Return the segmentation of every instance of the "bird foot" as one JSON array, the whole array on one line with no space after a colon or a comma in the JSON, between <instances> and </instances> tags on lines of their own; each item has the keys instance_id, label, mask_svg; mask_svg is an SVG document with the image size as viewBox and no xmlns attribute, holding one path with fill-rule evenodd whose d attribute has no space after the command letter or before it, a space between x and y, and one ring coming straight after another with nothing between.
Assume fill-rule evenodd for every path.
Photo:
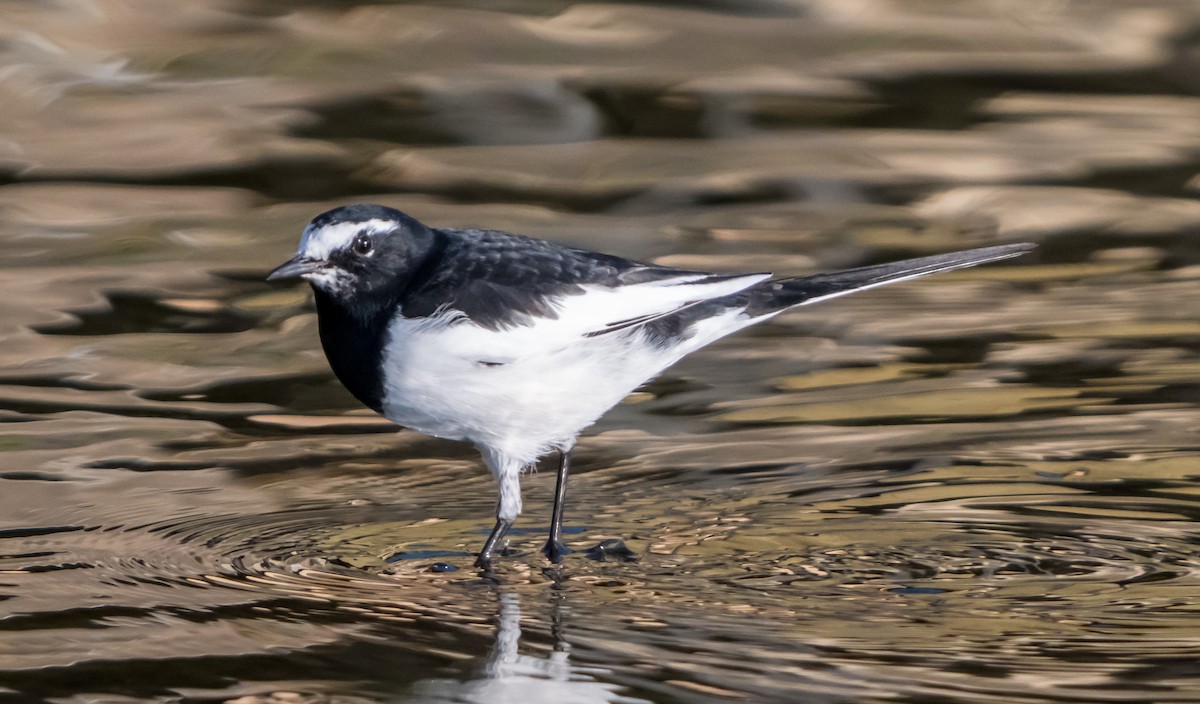
<instances>
[{"instance_id":1,"label":"bird foot","mask_svg":"<svg viewBox=\"0 0 1200 704\"><path fill-rule=\"evenodd\" d=\"M546 558L553 563L558 564L562 562L564 556L572 552L565 544L558 540L549 540L543 548L542 551Z\"/></svg>"}]
</instances>

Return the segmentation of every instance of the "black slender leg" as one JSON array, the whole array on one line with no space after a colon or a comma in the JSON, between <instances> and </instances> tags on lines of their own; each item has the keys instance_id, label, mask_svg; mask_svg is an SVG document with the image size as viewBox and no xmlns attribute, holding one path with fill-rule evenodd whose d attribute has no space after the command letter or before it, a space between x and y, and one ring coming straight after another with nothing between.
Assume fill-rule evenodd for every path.
<instances>
[{"instance_id":1,"label":"black slender leg","mask_svg":"<svg viewBox=\"0 0 1200 704\"><path fill-rule=\"evenodd\" d=\"M559 450L559 463L551 522L548 540L543 550L546 557L555 564L562 562L564 555L570 552L561 539L563 516L564 512L567 482L570 466L571 450Z\"/></svg>"},{"instance_id":2,"label":"black slender leg","mask_svg":"<svg viewBox=\"0 0 1200 704\"><path fill-rule=\"evenodd\" d=\"M492 565L492 559L498 546L504 538L513 524L512 520L497 518L496 524L485 543L475 562L475 566L480 568L489 569Z\"/></svg>"}]
</instances>

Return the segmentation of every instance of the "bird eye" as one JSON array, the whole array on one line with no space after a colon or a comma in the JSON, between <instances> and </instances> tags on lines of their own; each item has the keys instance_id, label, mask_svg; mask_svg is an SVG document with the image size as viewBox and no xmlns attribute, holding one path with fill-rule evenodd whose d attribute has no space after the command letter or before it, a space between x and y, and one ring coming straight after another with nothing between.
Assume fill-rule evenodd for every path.
<instances>
[{"instance_id":1,"label":"bird eye","mask_svg":"<svg viewBox=\"0 0 1200 704\"><path fill-rule=\"evenodd\" d=\"M351 245L353 252L361 256L370 253L373 245L370 238L365 234L359 234L353 241Z\"/></svg>"}]
</instances>

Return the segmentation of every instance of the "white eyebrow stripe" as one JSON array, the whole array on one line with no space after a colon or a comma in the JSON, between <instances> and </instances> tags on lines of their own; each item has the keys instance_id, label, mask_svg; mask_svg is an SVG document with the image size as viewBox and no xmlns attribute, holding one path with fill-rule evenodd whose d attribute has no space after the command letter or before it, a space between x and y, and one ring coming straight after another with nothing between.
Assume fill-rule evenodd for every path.
<instances>
[{"instance_id":1,"label":"white eyebrow stripe","mask_svg":"<svg viewBox=\"0 0 1200 704\"><path fill-rule=\"evenodd\" d=\"M334 223L317 228L310 225L304 230L297 253L311 259L326 261L333 252L347 247L358 233L374 234L388 229L394 225L393 221L376 218L364 221Z\"/></svg>"}]
</instances>

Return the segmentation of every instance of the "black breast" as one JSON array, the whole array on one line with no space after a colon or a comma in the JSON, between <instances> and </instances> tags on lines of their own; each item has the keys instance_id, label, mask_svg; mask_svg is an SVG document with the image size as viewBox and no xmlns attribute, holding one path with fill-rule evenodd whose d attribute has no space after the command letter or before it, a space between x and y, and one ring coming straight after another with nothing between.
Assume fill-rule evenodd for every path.
<instances>
[{"instance_id":1,"label":"black breast","mask_svg":"<svg viewBox=\"0 0 1200 704\"><path fill-rule=\"evenodd\" d=\"M384 310L363 322L332 302L328 296L319 290L314 290L319 324L319 333L323 348L333 371L342 384L362 403L373 410L382 413L383 384L382 365L382 349L386 339L388 315Z\"/></svg>"}]
</instances>

